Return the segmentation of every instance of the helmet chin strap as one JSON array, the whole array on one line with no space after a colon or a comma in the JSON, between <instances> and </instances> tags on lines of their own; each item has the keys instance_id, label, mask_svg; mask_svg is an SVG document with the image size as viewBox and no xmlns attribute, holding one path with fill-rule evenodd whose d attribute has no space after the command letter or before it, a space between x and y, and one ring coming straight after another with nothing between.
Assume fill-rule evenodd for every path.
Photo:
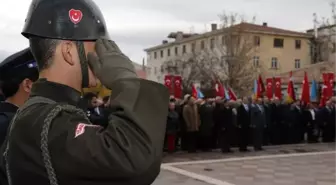
<instances>
[{"instance_id":1,"label":"helmet chin strap","mask_svg":"<svg viewBox=\"0 0 336 185\"><path fill-rule=\"evenodd\" d=\"M88 62L86 57L85 50L83 43L80 41L78 41L76 42L79 58L81 66L82 78L82 88L87 88L89 86L89 82L88 67Z\"/></svg>"}]
</instances>

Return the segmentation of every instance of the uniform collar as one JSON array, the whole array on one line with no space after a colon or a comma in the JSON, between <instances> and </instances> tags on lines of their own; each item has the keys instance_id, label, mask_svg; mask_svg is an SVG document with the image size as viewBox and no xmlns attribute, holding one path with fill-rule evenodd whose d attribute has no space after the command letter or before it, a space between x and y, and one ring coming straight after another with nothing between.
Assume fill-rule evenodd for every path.
<instances>
[{"instance_id":1,"label":"uniform collar","mask_svg":"<svg viewBox=\"0 0 336 185\"><path fill-rule=\"evenodd\" d=\"M11 112L15 113L17 110L19 108L15 105L11 103L7 102L4 102L4 101L0 103L0 112Z\"/></svg>"},{"instance_id":2,"label":"uniform collar","mask_svg":"<svg viewBox=\"0 0 336 185\"><path fill-rule=\"evenodd\" d=\"M48 98L53 100L57 102L61 102L66 103L72 105L78 105L80 98L80 92L68 86L61 84L53 82L48 81L45 79L40 79L34 83L32 88L31 95L32 96L40 96Z\"/></svg>"}]
</instances>

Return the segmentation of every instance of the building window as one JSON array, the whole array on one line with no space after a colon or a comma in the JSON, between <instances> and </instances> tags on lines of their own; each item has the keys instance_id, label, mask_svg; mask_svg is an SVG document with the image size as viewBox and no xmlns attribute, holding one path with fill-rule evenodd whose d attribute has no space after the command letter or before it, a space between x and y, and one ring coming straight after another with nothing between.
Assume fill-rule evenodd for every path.
<instances>
[{"instance_id":1,"label":"building window","mask_svg":"<svg viewBox=\"0 0 336 185\"><path fill-rule=\"evenodd\" d=\"M221 44L224 45L225 45L226 41L226 37L224 36L222 36L221 40Z\"/></svg>"},{"instance_id":2,"label":"building window","mask_svg":"<svg viewBox=\"0 0 336 185\"><path fill-rule=\"evenodd\" d=\"M181 52L186 53L186 45L183 45L183 51Z\"/></svg>"},{"instance_id":3,"label":"building window","mask_svg":"<svg viewBox=\"0 0 336 185\"><path fill-rule=\"evenodd\" d=\"M177 57L178 53L178 47L175 47L175 54Z\"/></svg>"},{"instance_id":4,"label":"building window","mask_svg":"<svg viewBox=\"0 0 336 185\"><path fill-rule=\"evenodd\" d=\"M274 38L274 48L283 48L284 44L284 39L276 38Z\"/></svg>"},{"instance_id":5,"label":"building window","mask_svg":"<svg viewBox=\"0 0 336 185\"><path fill-rule=\"evenodd\" d=\"M253 65L254 67L258 67L259 65L259 56L254 56L253 59Z\"/></svg>"},{"instance_id":6,"label":"building window","mask_svg":"<svg viewBox=\"0 0 336 185\"><path fill-rule=\"evenodd\" d=\"M203 39L201 42L201 49L203 50L205 48L205 44Z\"/></svg>"},{"instance_id":7,"label":"building window","mask_svg":"<svg viewBox=\"0 0 336 185\"><path fill-rule=\"evenodd\" d=\"M157 67L154 67L154 73L156 76L157 72Z\"/></svg>"},{"instance_id":8,"label":"building window","mask_svg":"<svg viewBox=\"0 0 336 185\"><path fill-rule=\"evenodd\" d=\"M215 38L211 38L210 41L210 48L213 49L215 48Z\"/></svg>"},{"instance_id":9,"label":"building window","mask_svg":"<svg viewBox=\"0 0 336 185\"><path fill-rule=\"evenodd\" d=\"M332 43L332 51L331 49L332 53L335 53L336 51L336 43Z\"/></svg>"},{"instance_id":10,"label":"building window","mask_svg":"<svg viewBox=\"0 0 336 185\"><path fill-rule=\"evenodd\" d=\"M167 56L170 56L170 49L171 48L167 49Z\"/></svg>"},{"instance_id":11,"label":"building window","mask_svg":"<svg viewBox=\"0 0 336 185\"><path fill-rule=\"evenodd\" d=\"M301 67L300 63L300 59L295 59L295 67L294 65L295 69L299 69Z\"/></svg>"},{"instance_id":12,"label":"building window","mask_svg":"<svg viewBox=\"0 0 336 185\"><path fill-rule=\"evenodd\" d=\"M295 49L301 49L301 40L295 40Z\"/></svg>"},{"instance_id":13,"label":"building window","mask_svg":"<svg viewBox=\"0 0 336 185\"><path fill-rule=\"evenodd\" d=\"M160 57L163 58L163 50L161 50L160 53Z\"/></svg>"},{"instance_id":14,"label":"building window","mask_svg":"<svg viewBox=\"0 0 336 185\"><path fill-rule=\"evenodd\" d=\"M254 45L256 46L260 46L260 37L258 36L254 36Z\"/></svg>"},{"instance_id":15,"label":"building window","mask_svg":"<svg viewBox=\"0 0 336 185\"><path fill-rule=\"evenodd\" d=\"M191 51L194 52L195 52L195 48L196 44L194 43L192 43L191 47Z\"/></svg>"},{"instance_id":16,"label":"building window","mask_svg":"<svg viewBox=\"0 0 336 185\"><path fill-rule=\"evenodd\" d=\"M271 68L273 69L277 69L278 67L278 59L275 57L273 57L271 61Z\"/></svg>"},{"instance_id":17,"label":"building window","mask_svg":"<svg viewBox=\"0 0 336 185\"><path fill-rule=\"evenodd\" d=\"M157 52L154 52L154 59L157 59Z\"/></svg>"}]
</instances>

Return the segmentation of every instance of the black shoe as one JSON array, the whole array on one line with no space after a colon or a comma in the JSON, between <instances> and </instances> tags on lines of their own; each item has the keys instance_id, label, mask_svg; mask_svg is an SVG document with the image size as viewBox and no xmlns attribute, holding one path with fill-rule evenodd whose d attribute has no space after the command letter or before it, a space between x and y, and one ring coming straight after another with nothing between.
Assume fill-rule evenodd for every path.
<instances>
[{"instance_id":1,"label":"black shoe","mask_svg":"<svg viewBox=\"0 0 336 185\"><path fill-rule=\"evenodd\" d=\"M240 152L250 152L250 150L246 149L239 149Z\"/></svg>"},{"instance_id":2,"label":"black shoe","mask_svg":"<svg viewBox=\"0 0 336 185\"><path fill-rule=\"evenodd\" d=\"M229 149L230 150L222 150L222 153L233 153L233 151Z\"/></svg>"}]
</instances>

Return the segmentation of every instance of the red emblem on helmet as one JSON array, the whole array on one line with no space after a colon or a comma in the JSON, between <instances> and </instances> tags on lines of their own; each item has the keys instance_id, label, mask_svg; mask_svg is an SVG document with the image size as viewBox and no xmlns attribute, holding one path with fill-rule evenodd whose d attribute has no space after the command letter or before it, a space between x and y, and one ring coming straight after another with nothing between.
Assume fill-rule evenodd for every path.
<instances>
[{"instance_id":1,"label":"red emblem on helmet","mask_svg":"<svg viewBox=\"0 0 336 185\"><path fill-rule=\"evenodd\" d=\"M79 10L72 9L70 10L69 11L69 17L72 23L73 22L74 24L78 24L82 19L83 15L81 11Z\"/></svg>"}]
</instances>

